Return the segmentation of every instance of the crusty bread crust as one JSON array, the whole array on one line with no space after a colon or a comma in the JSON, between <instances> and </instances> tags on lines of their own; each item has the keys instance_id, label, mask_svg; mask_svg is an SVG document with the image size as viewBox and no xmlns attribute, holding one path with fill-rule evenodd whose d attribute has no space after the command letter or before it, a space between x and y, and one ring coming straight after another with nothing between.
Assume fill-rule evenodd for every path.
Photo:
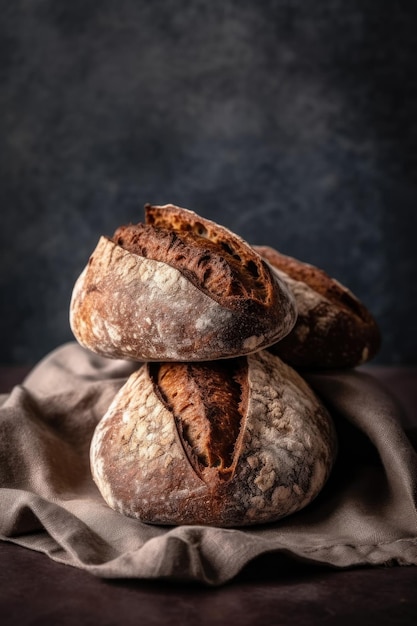
<instances>
[{"instance_id":1,"label":"crusty bread crust","mask_svg":"<svg viewBox=\"0 0 417 626\"><path fill-rule=\"evenodd\" d=\"M293 294L262 258L243 240L226 229L185 209L168 205L163 207L146 207L147 226L125 227L117 230L113 238L101 237L87 265L75 283L70 306L70 325L75 336L81 345L103 356L141 361L198 361L225 358L248 354L272 344L284 337L294 326L297 314Z\"/></svg>"},{"instance_id":2,"label":"crusty bread crust","mask_svg":"<svg viewBox=\"0 0 417 626\"><path fill-rule=\"evenodd\" d=\"M241 420L247 409L248 396L247 373L247 361L244 357L200 363L174 363L169 362L154 364L148 370L153 380L155 390L173 415L185 449L196 472L203 477L206 468L215 467L222 479L227 478L233 470L236 444L241 427Z\"/></svg>"},{"instance_id":3,"label":"crusty bread crust","mask_svg":"<svg viewBox=\"0 0 417 626\"><path fill-rule=\"evenodd\" d=\"M91 465L94 479L109 506L126 515L154 524L199 524L229 527L250 525L274 521L303 508L317 496L329 476L337 451L337 442L333 423L327 411L304 380L291 368L266 350L229 363L229 367L208 363L191 365L177 364L144 364L128 379L97 426L91 445ZM190 410L200 422L194 434L189 432ZM210 398L204 389L203 378L208 389L220 386L224 391ZM175 400L178 380L181 379L181 398ZM171 376L163 382L167 370ZM206 430L218 430L206 436Z\"/></svg>"},{"instance_id":4,"label":"crusty bread crust","mask_svg":"<svg viewBox=\"0 0 417 626\"><path fill-rule=\"evenodd\" d=\"M282 280L286 282L293 293L297 302L298 317L293 329L287 336L269 348L275 354L294 367L305 369L316 369L349 368L358 366L372 359L378 351L381 343L381 335L376 321L364 304L346 287L317 267L281 253L271 247L254 245L254 249L268 262Z\"/></svg>"}]
</instances>

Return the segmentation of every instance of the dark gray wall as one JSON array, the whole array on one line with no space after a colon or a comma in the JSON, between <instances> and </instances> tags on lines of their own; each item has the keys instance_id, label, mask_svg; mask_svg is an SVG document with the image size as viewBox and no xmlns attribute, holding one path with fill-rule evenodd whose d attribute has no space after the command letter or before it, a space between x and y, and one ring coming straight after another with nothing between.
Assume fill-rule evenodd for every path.
<instances>
[{"instance_id":1,"label":"dark gray wall","mask_svg":"<svg viewBox=\"0 0 417 626\"><path fill-rule=\"evenodd\" d=\"M68 323L68 306L73 284L101 234L111 234L120 223L142 221L144 203L174 203L190 208L231 228L252 243L269 244L289 254L319 266L351 288L373 312L383 330L384 344L376 362L388 364L417 364L416 312L417 306L416 236L417 216L417 71L416 3L403 1L223 0L117 0L0 0L0 197L2 221L0 281L1 363L33 363L59 344L72 339Z\"/></svg>"}]
</instances>

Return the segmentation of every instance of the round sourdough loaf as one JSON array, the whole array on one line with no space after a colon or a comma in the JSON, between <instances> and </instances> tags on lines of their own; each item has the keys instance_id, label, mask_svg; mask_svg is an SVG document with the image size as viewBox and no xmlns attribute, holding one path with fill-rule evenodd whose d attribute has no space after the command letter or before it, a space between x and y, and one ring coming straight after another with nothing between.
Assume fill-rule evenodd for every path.
<instances>
[{"instance_id":1,"label":"round sourdough loaf","mask_svg":"<svg viewBox=\"0 0 417 626\"><path fill-rule=\"evenodd\" d=\"M294 325L297 314L293 295L286 285L245 241L225 228L190 211L172 205L158 206L146 205L145 210L146 223L119 227L111 239L103 236L75 284L70 305L70 324L75 337L81 345L103 356L141 361L195 361L232 357L254 352L278 341L288 333Z\"/></svg>"},{"instance_id":2,"label":"round sourdough loaf","mask_svg":"<svg viewBox=\"0 0 417 626\"><path fill-rule=\"evenodd\" d=\"M254 246L255 250L269 263L281 280L287 283L295 298L298 312L296 324L287 336L269 348L275 354L294 367L302 369L327 369L356 367L372 359L379 350L381 339L380 332L375 319L360 300L348 289L321 269L283 254L268 246Z\"/></svg>"},{"instance_id":3,"label":"round sourdough loaf","mask_svg":"<svg viewBox=\"0 0 417 626\"><path fill-rule=\"evenodd\" d=\"M308 385L294 370L268 351L233 359L202 363L146 363L130 376L97 426L91 444L91 465L93 477L103 497L110 507L123 514L150 523L166 525L199 524L227 527L244 526L275 521L308 505L321 491L330 473L337 451L337 441L331 417Z\"/></svg>"}]
</instances>

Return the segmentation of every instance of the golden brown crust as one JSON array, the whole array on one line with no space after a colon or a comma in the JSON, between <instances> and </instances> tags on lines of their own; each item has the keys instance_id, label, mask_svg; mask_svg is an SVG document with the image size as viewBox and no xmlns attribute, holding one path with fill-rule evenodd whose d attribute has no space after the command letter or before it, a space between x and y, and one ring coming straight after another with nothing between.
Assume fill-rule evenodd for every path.
<instances>
[{"instance_id":1,"label":"golden brown crust","mask_svg":"<svg viewBox=\"0 0 417 626\"><path fill-rule=\"evenodd\" d=\"M225 290L223 285L217 290L220 297L227 298L228 294L233 295L233 287L238 289L243 299L257 301L267 307L271 308L277 305L274 280L267 265L259 254L243 239L228 229L191 211L170 204L161 206L146 204L145 209L145 215L146 223L157 229L167 229L178 234L187 235L198 240L197 245L204 249L204 245L208 245L218 259L229 265L234 279L232 289ZM199 282L200 286L202 282L200 278Z\"/></svg>"},{"instance_id":2,"label":"golden brown crust","mask_svg":"<svg viewBox=\"0 0 417 626\"><path fill-rule=\"evenodd\" d=\"M279 252L272 247L255 245L254 249L271 264L282 280L286 280L296 299L298 312L298 317L293 329L286 337L269 348L274 353L293 366L305 369L347 368L357 366L370 360L379 350L381 339L380 332L376 321L364 304L348 289L321 269Z\"/></svg>"},{"instance_id":3,"label":"golden brown crust","mask_svg":"<svg viewBox=\"0 0 417 626\"><path fill-rule=\"evenodd\" d=\"M193 466L199 475L203 476L206 468L215 468L222 478L228 477L233 470L234 462L235 446L241 426L241 421L247 408L248 395L247 374L247 363L244 358L206 363L160 363L150 367L150 373L161 398L174 417L187 453Z\"/></svg>"},{"instance_id":4,"label":"golden brown crust","mask_svg":"<svg viewBox=\"0 0 417 626\"><path fill-rule=\"evenodd\" d=\"M337 440L330 415L301 376L268 351L261 351L228 364L206 363L188 368L187 364L145 364L129 378L96 428L91 445L91 465L94 479L109 506L126 515L155 524L200 524L230 527L250 525L274 521L303 508L317 496L329 476L337 451ZM186 433L187 427L195 419L195 434ZM218 432L207 434L214 422ZM181 397L174 396L181 385ZM209 393L220 388L214 395Z\"/></svg>"},{"instance_id":5,"label":"golden brown crust","mask_svg":"<svg viewBox=\"0 0 417 626\"><path fill-rule=\"evenodd\" d=\"M262 261L251 255L246 264L241 263L243 258L231 252L230 246L219 247L218 243L209 239L203 238L191 231L178 232L165 228L155 227L139 223L134 225L121 226L116 231L112 238L115 243L132 253L145 258L164 262L179 271L196 286L218 302L230 308L239 308L241 300L250 300L262 306L272 303L273 286L268 269Z\"/></svg>"},{"instance_id":6,"label":"golden brown crust","mask_svg":"<svg viewBox=\"0 0 417 626\"><path fill-rule=\"evenodd\" d=\"M226 229L187 210L168 205L164 207L148 207L146 213L147 225L120 227L112 239L102 236L86 267L75 284L70 307L70 322L74 335L81 345L104 356L142 361L200 361L232 357L250 353L272 344L287 334L295 324L296 310L293 295L286 285L248 244Z\"/></svg>"}]
</instances>

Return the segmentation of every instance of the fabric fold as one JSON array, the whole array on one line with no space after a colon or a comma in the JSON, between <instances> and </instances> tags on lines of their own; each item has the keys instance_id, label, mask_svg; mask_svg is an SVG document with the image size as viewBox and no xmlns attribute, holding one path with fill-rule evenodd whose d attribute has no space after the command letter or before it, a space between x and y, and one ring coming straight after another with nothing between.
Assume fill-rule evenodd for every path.
<instances>
[{"instance_id":1,"label":"fabric fold","mask_svg":"<svg viewBox=\"0 0 417 626\"><path fill-rule=\"evenodd\" d=\"M289 556L300 562L327 564L333 567L372 566L385 564L417 565L417 455L402 424L401 408L370 373L359 370L303 374L305 378L331 412L339 437L339 455L330 479L318 497L303 510L276 523L245 529L228 529L199 526L164 527L145 524L112 511L105 503L92 480L89 465L89 445L96 425L127 378L140 364L105 359L91 354L75 343L69 343L48 354L20 385L7 396L0 407L0 538L43 553L53 560L86 570L94 575L109 578L134 578L196 581L211 586L220 585L232 579L251 561L265 554Z\"/></svg>"}]
</instances>

